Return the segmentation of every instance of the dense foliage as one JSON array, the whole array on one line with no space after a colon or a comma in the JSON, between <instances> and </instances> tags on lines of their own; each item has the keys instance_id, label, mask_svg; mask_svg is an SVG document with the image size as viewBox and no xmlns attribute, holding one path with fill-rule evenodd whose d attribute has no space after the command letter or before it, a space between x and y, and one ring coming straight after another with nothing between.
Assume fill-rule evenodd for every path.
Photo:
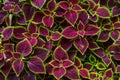
<instances>
[{"instance_id":1,"label":"dense foliage","mask_svg":"<svg viewBox=\"0 0 120 80\"><path fill-rule=\"evenodd\" d=\"M0 58L0 80L57 80L113 80L119 80L120 78L120 38L120 0L0 0Z\"/></svg>"}]
</instances>

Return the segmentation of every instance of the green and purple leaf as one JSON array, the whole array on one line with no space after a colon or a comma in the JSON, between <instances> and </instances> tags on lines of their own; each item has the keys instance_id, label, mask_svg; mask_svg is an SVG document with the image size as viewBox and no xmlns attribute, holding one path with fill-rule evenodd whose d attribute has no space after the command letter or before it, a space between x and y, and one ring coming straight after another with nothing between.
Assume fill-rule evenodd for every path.
<instances>
[{"instance_id":1,"label":"green and purple leaf","mask_svg":"<svg viewBox=\"0 0 120 80\"><path fill-rule=\"evenodd\" d=\"M52 40L55 41L60 40L61 36L62 37L60 32L56 31L58 32L53 33L51 36Z\"/></svg>"},{"instance_id":2,"label":"green and purple leaf","mask_svg":"<svg viewBox=\"0 0 120 80\"><path fill-rule=\"evenodd\" d=\"M29 33L32 33L30 34L35 33L37 32L37 26L35 24L31 23L28 25L28 29L27 29Z\"/></svg>"},{"instance_id":3,"label":"green and purple leaf","mask_svg":"<svg viewBox=\"0 0 120 80\"><path fill-rule=\"evenodd\" d=\"M82 76L84 78L89 78L89 73L88 69L84 68L80 69L79 73L80 71L80 76Z\"/></svg>"},{"instance_id":4,"label":"green and purple leaf","mask_svg":"<svg viewBox=\"0 0 120 80\"><path fill-rule=\"evenodd\" d=\"M44 26L48 27L52 27L54 23L54 18L50 16L44 16L42 19L42 23L43 21Z\"/></svg>"},{"instance_id":5,"label":"green and purple leaf","mask_svg":"<svg viewBox=\"0 0 120 80\"><path fill-rule=\"evenodd\" d=\"M108 68L105 72L105 76L108 78L112 78L113 76L113 72L111 68L109 70Z\"/></svg>"},{"instance_id":6,"label":"green and purple leaf","mask_svg":"<svg viewBox=\"0 0 120 80\"><path fill-rule=\"evenodd\" d=\"M39 34L42 36L48 36L49 34L49 33L48 29L44 27L40 27L39 30Z\"/></svg>"},{"instance_id":7,"label":"green and purple leaf","mask_svg":"<svg viewBox=\"0 0 120 80\"><path fill-rule=\"evenodd\" d=\"M34 73L45 73L45 70L44 65L41 59L40 58L35 56L36 57L32 57L27 63L27 65L30 71Z\"/></svg>"},{"instance_id":8,"label":"green and purple leaf","mask_svg":"<svg viewBox=\"0 0 120 80\"><path fill-rule=\"evenodd\" d=\"M55 9L56 8L56 4L55 0L50 0L47 5L47 8L51 11Z\"/></svg>"},{"instance_id":9,"label":"green and purple leaf","mask_svg":"<svg viewBox=\"0 0 120 80\"><path fill-rule=\"evenodd\" d=\"M117 40L119 38L120 34L118 30L114 30L110 32L110 36L113 40Z\"/></svg>"},{"instance_id":10,"label":"green and purple leaf","mask_svg":"<svg viewBox=\"0 0 120 80\"><path fill-rule=\"evenodd\" d=\"M67 10L69 7L69 5L67 1L60 1L59 3L59 7L65 10Z\"/></svg>"},{"instance_id":11,"label":"green and purple leaf","mask_svg":"<svg viewBox=\"0 0 120 80\"><path fill-rule=\"evenodd\" d=\"M67 59L65 60L64 60L62 64L64 68L67 68L73 65L74 64L71 60Z\"/></svg>"},{"instance_id":12,"label":"green and purple leaf","mask_svg":"<svg viewBox=\"0 0 120 80\"><path fill-rule=\"evenodd\" d=\"M30 42L26 39L25 39L21 41L17 44L16 51L21 53L23 56L27 56L32 52L32 48Z\"/></svg>"},{"instance_id":13,"label":"green and purple leaf","mask_svg":"<svg viewBox=\"0 0 120 80\"><path fill-rule=\"evenodd\" d=\"M24 80L36 80L36 75L30 72L28 72L24 74L23 79Z\"/></svg>"},{"instance_id":14,"label":"green and purple leaf","mask_svg":"<svg viewBox=\"0 0 120 80\"><path fill-rule=\"evenodd\" d=\"M5 17L7 14L7 12L5 11L2 12L1 10L0 15L0 24L2 24L3 20L4 22Z\"/></svg>"},{"instance_id":15,"label":"green and purple leaf","mask_svg":"<svg viewBox=\"0 0 120 80\"><path fill-rule=\"evenodd\" d=\"M100 48L93 50L94 54L99 57L101 58L105 56L105 53L103 48Z\"/></svg>"}]
</instances>

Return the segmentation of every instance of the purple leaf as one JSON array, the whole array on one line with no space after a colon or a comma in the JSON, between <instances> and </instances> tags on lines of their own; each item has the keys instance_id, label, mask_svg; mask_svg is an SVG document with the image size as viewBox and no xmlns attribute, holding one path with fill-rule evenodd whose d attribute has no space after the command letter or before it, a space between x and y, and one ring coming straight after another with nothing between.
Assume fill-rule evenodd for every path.
<instances>
[{"instance_id":1,"label":"purple leaf","mask_svg":"<svg viewBox=\"0 0 120 80\"><path fill-rule=\"evenodd\" d=\"M29 41L26 39L25 39L21 41L17 44L16 51L21 53L23 56L27 56L32 52L32 48Z\"/></svg>"},{"instance_id":2,"label":"purple leaf","mask_svg":"<svg viewBox=\"0 0 120 80\"><path fill-rule=\"evenodd\" d=\"M49 64L47 64L46 67L46 73L51 74L52 74L53 67Z\"/></svg>"},{"instance_id":3,"label":"purple leaf","mask_svg":"<svg viewBox=\"0 0 120 80\"><path fill-rule=\"evenodd\" d=\"M105 76L109 78L112 78L113 76L113 72L111 68L109 70L108 68L105 72Z\"/></svg>"},{"instance_id":4,"label":"purple leaf","mask_svg":"<svg viewBox=\"0 0 120 80\"><path fill-rule=\"evenodd\" d=\"M25 13L26 20L30 20L31 19L33 15L35 10L34 11L34 7L33 7L29 4L24 4L22 10L23 8L24 15Z\"/></svg>"},{"instance_id":5,"label":"purple leaf","mask_svg":"<svg viewBox=\"0 0 120 80\"><path fill-rule=\"evenodd\" d=\"M76 57L74 59L74 65L79 68L83 65L82 64L80 58Z\"/></svg>"},{"instance_id":6,"label":"purple leaf","mask_svg":"<svg viewBox=\"0 0 120 80\"><path fill-rule=\"evenodd\" d=\"M89 23L88 22L88 13L85 11L81 11L81 14L80 12L78 20L80 20L85 24Z\"/></svg>"},{"instance_id":7,"label":"purple leaf","mask_svg":"<svg viewBox=\"0 0 120 80\"><path fill-rule=\"evenodd\" d=\"M95 55L101 58L105 56L105 53L103 48L98 48L100 49L97 49L93 51Z\"/></svg>"},{"instance_id":8,"label":"purple leaf","mask_svg":"<svg viewBox=\"0 0 120 80\"><path fill-rule=\"evenodd\" d=\"M15 60L12 64L12 67L14 71L16 74L16 76L19 76L23 70L24 66L24 62L23 62L19 60Z\"/></svg>"},{"instance_id":9,"label":"purple leaf","mask_svg":"<svg viewBox=\"0 0 120 80\"><path fill-rule=\"evenodd\" d=\"M119 61L120 59L120 54L118 53L114 53L113 56L114 60Z\"/></svg>"},{"instance_id":10,"label":"purple leaf","mask_svg":"<svg viewBox=\"0 0 120 80\"><path fill-rule=\"evenodd\" d=\"M52 27L54 23L54 18L50 16L44 16L42 19L42 23L43 21L44 26L48 27Z\"/></svg>"},{"instance_id":11,"label":"purple leaf","mask_svg":"<svg viewBox=\"0 0 120 80\"><path fill-rule=\"evenodd\" d=\"M85 62L83 67L89 70L89 71L93 69L93 64L92 64L89 62Z\"/></svg>"},{"instance_id":12,"label":"purple leaf","mask_svg":"<svg viewBox=\"0 0 120 80\"><path fill-rule=\"evenodd\" d=\"M115 22L114 25L114 29L120 29L120 22Z\"/></svg>"},{"instance_id":13,"label":"purple leaf","mask_svg":"<svg viewBox=\"0 0 120 80\"><path fill-rule=\"evenodd\" d=\"M76 49L78 49L83 56L86 51L89 45L88 41L84 38L77 38L74 42L74 47L75 45Z\"/></svg>"},{"instance_id":14,"label":"purple leaf","mask_svg":"<svg viewBox=\"0 0 120 80\"><path fill-rule=\"evenodd\" d=\"M74 25L78 19L78 13L74 11L69 11L71 12L66 12L65 17L66 20L72 25Z\"/></svg>"},{"instance_id":15,"label":"purple leaf","mask_svg":"<svg viewBox=\"0 0 120 80\"><path fill-rule=\"evenodd\" d=\"M113 54L118 53L120 52L120 47L117 45L112 45L108 47L108 51L111 53L115 53Z\"/></svg>"},{"instance_id":16,"label":"purple leaf","mask_svg":"<svg viewBox=\"0 0 120 80\"><path fill-rule=\"evenodd\" d=\"M79 6L81 5L73 5L72 8L73 11L81 11L83 9Z\"/></svg>"},{"instance_id":17,"label":"purple leaf","mask_svg":"<svg viewBox=\"0 0 120 80\"><path fill-rule=\"evenodd\" d=\"M13 57L16 59L20 59L22 57L21 53L17 52L12 52Z\"/></svg>"},{"instance_id":18,"label":"purple leaf","mask_svg":"<svg viewBox=\"0 0 120 80\"><path fill-rule=\"evenodd\" d=\"M35 56L36 57L32 57L28 62L27 65L30 71L34 73L45 73L45 70L44 65L41 59L40 58Z\"/></svg>"},{"instance_id":19,"label":"purple leaf","mask_svg":"<svg viewBox=\"0 0 120 80\"><path fill-rule=\"evenodd\" d=\"M36 56L37 56L43 60L43 61L46 60L46 59L48 56L49 51L46 49L39 47L38 47L34 49L34 51L33 55Z\"/></svg>"},{"instance_id":20,"label":"purple leaf","mask_svg":"<svg viewBox=\"0 0 120 80\"><path fill-rule=\"evenodd\" d=\"M80 71L80 76L82 76L84 78L89 78L89 71L85 68L84 68L80 69L79 73Z\"/></svg>"},{"instance_id":21,"label":"purple leaf","mask_svg":"<svg viewBox=\"0 0 120 80\"><path fill-rule=\"evenodd\" d=\"M42 23L42 19L44 15L42 12L36 11L33 17L33 21L35 24L39 24Z\"/></svg>"},{"instance_id":22,"label":"purple leaf","mask_svg":"<svg viewBox=\"0 0 120 80\"><path fill-rule=\"evenodd\" d=\"M32 5L37 8L41 9L45 3L47 1L45 0L30 0Z\"/></svg>"},{"instance_id":23,"label":"purple leaf","mask_svg":"<svg viewBox=\"0 0 120 80\"><path fill-rule=\"evenodd\" d=\"M1 68L2 72L5 76L8 76L10 72L11 68L11 63L10 62L6 62L4 66Z\"/></svg>"},{"instance_id":24,"label":"purple leaf","mask_svg":"<svg viewBox=\"0 0 120 80\"><path fill-rule=\"evenodd\" d=\"M31 23L28 25L28 32L32 34L32 33L36 33L37 29L37 26L35 24Z\"/></svg>"},{"instance_id":25,"label":"purple leaf","mask_svg":"<svg viewBox=\"0 0 120 80\"><path fill-rule=\"evenodd\" d=\"M48 36L49 34L49 33L48 29L44 27L40 27L39 30L39 34L42 36Z\"/></svg>"},{"instance_id":26,"label":"purple leaf","mask_svg":"<svg viewBox=\"0 0 120 80\"><path fill-rule=\"evenodd\" d=\"M64 61L62 60L68 59L68 56L66 52L62 47L58 46L54 51L54 56L55 60L60 61Z\"/></svg>"},{"instance_id":27,"label":"purple leaf","mask_svg":"<svg viewBox=\"0 0 120 80\"><path fill-rule=\"evenodd\" d=\"M1 10L0 15L0 24L4 21L5 17L7 14L7 12L5 11L2 12Z\"/></svg>"},{"instance_id":28,"label":"purple leaf","mask_svg":"<svg viewBox=\"0 0 120 80\"><path fill-rule=\"evenodd\" d=\"M109 66L111 63L112 62L109 56L104 56L102 59L102 61L106 64L104 65Z\"/></svg>"},{"instance_id":29,"label":"purple leaf","mask_svg":"<svg viewBox=\"0 0 120 80\"><path fill-rule=\"evenodd\" d=\"M67 0L73 4L78 4L79 2L79 0Z\"/></svg>"},{"instance_id":30,"label":"purple leaf","mask_svg":"<svg viewBox=\"0 0 120 80\"><path fill-rule=\"evenodd\" d=\"M110 13L108 9L105 7L100 7L96 10L96 14L100 15L99 16L103 18L107 18L110 17Z\"/></svg>"},{"instance_id":31,"label":"purple leaf","mask_svg":"<svg viewBox=\"0 0 120 80\"><path fill-rule=\"evenodd\" d=\"M70 39L74 38L78 36L77 31L74 27L70 26L69 26L65 28L62 33L65 38Z\"/></svg>"},{"instance_id":32,"label":"purple leaf","mask_svg":"<svg viewBox=\"0 0 120 80\"><path fill-rule=\"evenodd\" d=\"M100 62L95 65L98 70L105 70L106 68L105 64L101 62Z\"/></svg>"},{"instance_id":33,"label":"purple leaf","mask_svg":"<svg viewBox=\"0 0 120 80\"><path fill-rule=\"evenodd\" d=\"M0 60L2 60L4 56L4 53L0 53Z\"/></svg>"},{"instance_id":34,"label":"purple leaf","mask_svg":"<svg viewBox=\"0 0 120 80\"><path fill-rule=\"evenodd\" d=\"M109 34L108 36L107 32L103 31L99 34L97 41L106 42L109 38Z\"/></svg>"},{"instance_id":35,"label":"purple leaf","mask_svg":"<svg viewBox=\"0 0 120 80\"><path fill-rule=\"evenodd\" d=\"M13 34L14 32L14 37L18 39L23 39L24 37L23 33L27 30L23 27L16 27L18 28L14 28Z\"/></svg>"},{"instance_id":36,"label":"purple leaf","mask_svg":"<svg viewBox=\"0 0 120 80\"><path fill-rule=\"evenodd\" d=\"M0 75L0 80L5 80L5 78L1 72Z\"/></svg>"},{"instance_id":37,"label":"purple leaf","mask_svg":"<svg viewBox=\"0 0 120 80\"><path fill-rule=\"evenodd\" d=\"M113 16L117 16L120 15L120 9L116 6L112 8L112 14Z\"/></svg>"},{"instance_id":38,"label":"purple leaf","mask_svg":"<svg viewBox=\"0 0 120 80\"><path fill-rule=\"evenodd\" d=\"M26 20L24 15L23 14L19 14L19 16L17 18L17 23L21 25L25 25L26 24Z\"/></svg>"},{"instance_id":39,"label":"purple leaf","mask_svg":"<svg viewBox=\"0 0 120 80\"><path fill-rule=\"evenodd\" d=\"M95 78L96 80L97 74L93 72L92 72L90 74L90 79L94 80Z\"/></svg>"},{"instance_id":40,"label":"purple leaf","mask_svg":"<svg viewBox=\"0 0 120 80\"><path fill-rule=\"evenodd\" d=\"M72 47L73 41L70 39L63 38L60 40L60 44L63 49L68 50Z\"/></svg>"},{"instance_id":41,"label":"purple leaf","mask_svg":"<svg viewBox=\"0 0 120 80\"><path fill-rule=\"evenodd\" d=\"M63 9L59 7L58 7L55 12L56 12L56 15L59 16L63 16L66 12L67 11Z\"/></svg>"},{"instance_id":42,"label":"purple leaf","mask_svg":"<svg viewBox=\"0 0 120 80\"><path fill-rule=\"evenodd\" d=\"M117 73L120 73L120 65L117 65L116 70Z\"/></svg>"},{"instance_id":43,"label":"purple leaf","mask_svg":"<svg viewBox=\"0 0 120 80\"><path fill-rule=\"evenodd\" d=\"M59 3L59 7L65 10L67 10L69 7L69 5L67 1L60 1Z\"/></svg>"},{"instance_id":44,"label":"purple leaf","mask_svg":"<svg viewBox=\"0 0 120 80\"><path fill-rule=\"evenodd\" d=\"M10 39L12 35L13 31L13 29L11 28L6 28L3 30L3 34L2 32L4 39L3 40L5 41Z\"/></svg>"},{"instance_id":45,"label":"purple leaf","mask_svg":"<svg viewBox=\"0 0 120 80\"><path fill-rule=\"evenodd\" d=\"M32 38L28 39L32 47L34 47L37 43L37 38Z\"/></svg>"},{"instance_id":46,"label":"purple leaf","mask_svg":"<svg viewBox=\"0 0 120 80\"><path fill-rule=\"evenodd\" d=\"M62 64L63 64L63 67L67 68L73 65L74 64L71 60L67 59L65 60L64 60Z\"/></svg>"},{"instance_id":47,"label":"purple leaf","mask_svg":"<svg viewBox=\"0 0 120 80\"><path fill-rule=\"evenodd\" d=\"M52 40L55 41L59 40L61 37L60 31L59 33L58 31L54 33L51 35Z\"/></svg>"},{"instance_id":48,"label":"purple leaf","mask_svg":"<svg viewBox=\"0 0 120 80\"><path fill-rule=\"evenodd\" d=\"M54 68L52 72L54 77L58 80L64 76L66 72L66 70L65 69L61 67L62 68Z\"/></svg>"},{"instance_id":49,"label":"purple leaf","mask_svg":"<svg viewBox=\"0 0 120 80\"><path fill-rule=\"evenodd\" d=\"M55 0L52 0L48 2L47 6L50 11L54 10L56 6L56 4Z\"/></svg>"},{"instance_id":50,"label":"purple leaf","mask_svg":"<svg viewBox=\"0 0 120 80\"><path fill-rule=\"evenodd\" d=\"M36 78L35 74L31 73L32 72L27 72L25 75L24 73L23 80L36 80Z\"/></svg>"},{"instance_id":51,"label":"purple leaf","mask_svg":"<svg viewBox=\"0 0 120 80\"><path fill-rule=\"evenodd\" d=\"M19 5L16 5L14 8L14 9L13 13L18 14L20 12L20 8Z\"/></svg>"},{"instance_id":52,"label":"purple leaf","mask_svg":"<svg viewBox=\"0 0 120 80\"><path fill-rule=\"evenodd\" d=\"M7 78L7 80L20 80L20 77L18 77L14 74L10 74Z\"/></svg>"},{"instance_id":53,"label":"purple leaf","mask_svg":"<svg viewBox=\"0 0 120 80\"><path fill-rule=\"evenodd\" d=\"M61 63L55 60L54 60L49 63L53 68L58 67L60 67Z\"/></svg>"},{"instance_id":54,"label":"purple leaf","mask_svg":"<svg viewBox=\"0 0 120 80\"><path fill-rule=\"evenodd\" d=\"M87 25L85 29L86 33L85 31L85 35L91 36L89 35L94 35L98 34L98 33L100 29L94 25Z\"/></svg>"},{"instance_id":55,"label":"purple leaf","mask_svg":"<svg viewBox=\"0 0 120 80\"><path fill-rule=\"evenodd\" d=\"M120 34L118 30L114 30L110 32L110 36L113 40L117 40L119 38Z\"/></svg>"},{"instance_id":56,"label":"purple leaf","mask_svg":"<svg viewBox=\"0 0 120 80\"><path fill-rule=\"evenodd\" d=\"M14 52L14 44L6 43L8 44L4 44L5 50L9 51Z\"/></svg>"},{"instance_id":57,"label":"purple leaf","mask_svg":"<svg viewBox=\"0 0 120 80\"><path fill-rule=\"evenodd\" d=\"M72 80L79 79L79 77L78 72L76 67L72 66L70 68L69 66L66 70L66 72L65 76Z\"/></svg>"}]
</instances>

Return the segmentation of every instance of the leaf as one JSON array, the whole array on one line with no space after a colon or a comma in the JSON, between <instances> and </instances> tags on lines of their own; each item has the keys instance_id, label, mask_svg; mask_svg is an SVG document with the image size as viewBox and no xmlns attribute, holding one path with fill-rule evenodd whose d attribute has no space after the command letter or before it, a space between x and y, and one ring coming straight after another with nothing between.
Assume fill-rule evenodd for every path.
<instances>
[{"instance_id":1,"label":"leaf","mask_svg":"<svg viewBox=\"0 0 120 80\"><path fill-rule=\"evenodd\" d=\"M46 60L47 56L48 58L49 51L47 49L40 47L36 47L34 50L34 51L33 55L36 56L37 56L43 60L43 61Z\"/></svg>"},{"instance_id":2,"label":"leaf","mask_svg":"<svg viewBox=\"0 0 120 80\"><path fill-rule=\"evenodd\" d=\"M65 15L66 12L67 11L61 8L59 6L56 10L56 14L57 16L61 16Z\"/></svg>"},{"instance_id":3,"label":"leaf","mask_svg":"<svg viewBox=\"0 0 120 80\"><path fill-rule=\"evenodd\" d=\"M23 79L24 80L36 80L36 75L30 72L28 72L24 74Z\"/></svg>"},{"instance_id":4,"label":"leaf","mask_svg":"<svg viewBox=\"0 0 120 80\"><path fill-rule=\"evenodd\" d=\"M11 28L6 28L3 30L3 34L2 32L4 39L3 40L5 41L10 39L12 35L13 31L13 29Z\"/></svg>"},{"instance_id":5,"label":"leaf","mask_svg":"<svg viewBox=\"0 0 120 80\"><path fill-rule=\"evenodd\" d=\"M67 59L63 61L62 66L65 68L67 68L73 65L74 64L71 60Z\"/></svg>"},{"instance_id":6,"label":"leaf","mask_svg":"<svg viewBox=\"0 0 120 80\"><path fill-rule=\"evenodd\" d=\"M24 62L23 62L19 60L15 60L12 64L12 67L14 71L16 74L16 76L19 76L23 70L24 66Z\"/></svg>"},{"instance_id":7,"label":"leaf","mask_svg":"<svg viewBox=\"0 0 120 80\"><path fill-rule=\"evenodd\" d=\"M85 62L83 66L85 68L89 70L89 71L93 69L93 64L92 64L89 62Z\"/></svg>"},{"instance_id":8,"label":"leaf","mask_svg":"<svg viewBox=\"0 0 120 80\"><path fill-rule=\"evenodd\" d=\"M28 39L32 47L34 47L37 43L37 38L32 38Z\"/></svg>"},{"instance_id":9,"label":"leaf","mask_svg":"<svg viewBox=\"0 0 120 80\"><path fill-rule=\"evenodd\" d=\"M45 3L47 1L45 0L30 0L32 5L37 8L41 9Z\"/></svg>"},{"instance_id":10,"label":"leaf","mask_svg":"<svg viewBox=\"0 0 120 80\"><path fill-rule=\"evenodd\" d=\"M120 29L120 22L115 22L113 26L114 29Z\"/></svg>"},{"instance_id":11,"label":"leaf","mask_svg":"<svg viewBox=\"0 0 120 80\"><path fill-rule=\"evenodd\" d=\"M54 68L52 72L54 77L58 80L64 76L66 72L66 70L65 69L61 67L62 68Z\"/></svg>"},{"instance_id":12,"label":"leaf","mask_svg":"<svg viewBox=\"0 0 120 80\"><path fill-rule=\"evenodd\" d=\"M67 10L69 7L69 5L67 1L60 1L59 3L59 7L65 10Z\"/></svg>"},{"instance_id":13,"label":"leaf","mask_svg":"<svg viewBox=\"0 0 120 80\"><path fill-rule=\"evenodd\" d=\"M56 31L58 32L53 33L51 36L51 37L53 41L57 41L58 40L62 37L60 32Z\"/></svg>"},{"instance_id":14,"label":"leaf","mask_svg":"<svg viewBox=\"0 0 120 80\"><path fill-rule=\"evenodd\" d=\"M30 20L32 17L34 13L35 12L34 7L33 7L29 4L24 4L22 8L23 11L25 15L26 20Z\"/></svg>"},{"instance_id":15,"label":"leaf","mask_svg":"<svg viewBox=\"0 0 120 80\"><path fill-rule=\"evenodd\" d=\"M106 64L104 65L109 66L111 63L112 62L109 56L104 56L102 59L102 61Z\"/></svg>"},{"instance_id":16,"label":"leaf","mask_svg":"<svg viewBox=\"0 0 120 80\"><path fill-rule=\"evenodd\" d=\"M117 65L116 69L116 73L120 73L120 65Z\"/></svg>"},{"instance_id":17,"label":"leaf","mask_svg":"<svg viewBox=\"0 0 120 80\"><path fill-rule=\"evenodd\" d=\"M39 34L42 36L48 36L49 34L49 30L47 28L41 27L39 29Z\"/></svg>"},{"instance_id":18,"label":"leaf","mask_svg":"<svg viewBox=\"0 0 120 80\"><path fill-rule=\"evenodd\" d=\"M112 9L112 14L113 16L117 16L120 15L120 9L116 6L115 5Z\"/></svg>"},{"instance_id":19,"label":"leaf","mask_svg":"<svg viewBox=\"0 0 120 80\"><path fill-rule=\"evenodd\" d=\"M20 80L20 77L18 77L14 74L10 74L7 78L7 80Z\"/></svg>"},{"instance_id":20,"label":"leaf","mask_svg":"<svg viewBox=\"0 0 120 80\"><path fill-rule=\"evenodd\" d=\"M75 48L79 50L77 51L81 51L80 52L83 56L86 51L89 45L87 40L84 38L77 38L74 42L74 46L77 47Z\"/></svg>"},{"instance_id":21,"label":"leaf","mask_svg":"<svg viewBox=\"0 0 120 80\"><path fill-rule=\"evenodd\" d=\"M93 51L95 55L101 58L105 56L105 53L103 48L99 48L95 50L93 50Z\"/></svg>"},{"instance_id":22,"label":"leaf","mask_svg":"<svg viewBox=\"0 0 120 80\"><path fill-rule=\"evenodd\" d=\"M74 65L79 68L83 65L82 64L81 61L79 57L75 57L74 60Z\"/></svg>"},{"instance_id":23,"label":"leaf","mask_svg":"<svg viewBox=\"0 0 120 80\"><path fill-rule=\"evenodd\" d=\"M26 21L25 16L26 15L20 14L19 15L17 18L17 23L21 25L26 25Z\"/></svg>"},{"instance_id":24,"label":"leaf","mask_svg":"<svg viewBox=\"0 0 120 80\"><path fill-rule=\"evenodd\" d=\"M55 60L53 60L49 63L53 68L57 67L56 68L60 67L61 63Z\"/></svg>"},{"instance_id":25,"label":"leaf","mask_svg":"<svg viewBox=\"0 0 120 80\"><path fill-rule=\"evenodd\" d=\"M34 57L31 58L27 63L27 65L30 71L34 73L45 73L45 70L44 65L42 61L39 57L34 56Z\"/></svg>"},{"instance_id":26,"label":"leaf","mask_svg":"<svg viewBox=\"0 0 120 80\"><path fill-rule=\"evenodd\" d=\"M52 27L54 23L54 18L50 16L44 16L42 19L42 23L43 21L44 26L48 27Z\"/></svg>"},{"instance_id":27,"label":"leaf","mask_svg":"<svg viewBox=\"0 0 120 80\"><path fill-rule=\"evenodd\" d=\"M26 32L26 29L23 27L16 27L18 28L14 28L13 34L14 32L14 37L18 39L23 39L24 37L24 35L22 33Z\"/></svg>"},{"instance_id":28,"label":"leaf","mask_svg":"<svg viewBox=\"0 0 120 80\"><path fill-rule=\"evenodd\" d=\"M118 30L114 30L110 32L110 36L113 40L117 40L119 38L120 34Z\"/></svg>"},{"instance_id":29,"label":"leaf","mask_svg":"<svg viewBox=\"0 0 120 80\"><path fill-rule=\"evenodd\" d=\"M106 18L110 17L110 13L108 9L105 7L100 7L96 10L96 14L97 14L102 18Z\"/></svg>"},{"instance_id":30,"label":"leaf","mask_svg":"<svg viewBox=\"0 0 120 80\"><path fill-rule=\"evenodd\" d=\"M106 68L105 64L101 62L99 62L96 64L96 68L99 70L105 70Z\"/></svg>"},{"instance_id":31,"label":"leaf","mask_svg":"<svg viewBox=\"0 0 120 80\"><path fill-rule=\"evenodd\" d=\"M14 52L14 44L10 43L6 43L5 45L4 43L4 47L6 51L9 51Z\"/></svg>"},{"instance_id":32,"label":"leaf","mask_svg":"<svg viewBox=\"0 0 120 80\"><path fill-rule=\"evenodd\" d=\"M72 8L73 11L81 11L83 9L79 6L81 5L73 5Z\"/></svg>"},{"instance_id":33,"label":"leaf","mask_svg":"<svg viewBox=\"0 0 120 80\"><path fill-rule=\"evenodd\" d=\"M55 0L52 0L48 2L47 7L50 11L54 10L56 6L56 4Z\"/></svg>"},{"instance_id":34,"label":"leaf","mask_svg":"<svg viewBox=\"0 0 120 80\"><path fill-rule=\"evenodd\" d=\"M69 66L66 70L66 72L65 76L72 80L75 79L79 79L79 77L78 72L76 67L72 66L70 68Z\"/></svg>"},{"instance_id":35,"label":"leaf","mask_svg":"<svg viewBox=\"0 0 120 80\"><path fill-rule=\"evenodd\" d=\"M32 52L32 48L29 41L26 39L25 39L21 41L17 44L16 51L21 53L23 56L27 56Z\"/></svg>"},{"instance_id":36,"label":"leaf","mask_svg":"<svg viewBox=\"0 0 120 80\"><path fill-rule=\"evenodd\" d=\"M55 60L60 61L64 61L62 60L68 59L68 56L66 52L62 47L58 46L54 51L54 56Z\"/></svg>"},{"instance_id":37,"label":"leaf","mask_svg":"<svg viewBox=\"0 0 120 80\"><path fill-rule=\"evenodd\" d=\"M73 4L78 4L79 2L79 0L67 0Z\"/></svg>"},{"instance_id":38,"label":"leaf","mask_svg":"<svg viewBox=\"0 0 120 80\"><path fill-rule=\"evenodd\" d=\"M70 26L69 26L65 28L62 33L65 38L70 39L74 38L78 36L77 31L74 27Z\"/></svg>"},{"instance_id":39,"label":"leaf","mask_svg":"<svg viewBox=\"0 0 120 80\"><path fill-rule=\"evenodd\" d=\"M37 32L37 26L35 24L31 23L28 25L28 29L27 29L29 33L32 33L30 34L35 33Z\"/></svg>"},{"instance_id":40,"label":"leaf","mask_svg":"<svg viewBox=\"0 0 120 80\"><path fill-rule=\"evenodd\" d=\"M98 34L98 33L100 29L94 25L87 25L85 29L85 35L89 36Z\"/></svg>"},{"instance_id":41,"label":"leaf","mask_svg":"<svg viewBox=\"0 0 120 80\"><path fill-rule=\"evenodd\" d=\"M105 76L109 78L112 78L113 76L113 72L111 68L109 70L108 68L105 72Z\"/></svg>"},{"instance_id":42,"label":"leaf","mask_svg":"<svg viewBox=\"0 0 120 80\"><path fill-rule=\"evenodd\" d=\"M4 22L5 17L7 14L7 12L5 11L2 12L1 10L0 15L0 24L2 24L3 20Z\"/></svg>"},{"instance_id":43,"label":"leaf","mask_svg":"<svg viewBox=\"0 0 120 80\"><path fill-rule=\"evenodd\" d=\"M103 31L99 34L97 41L104 42L108 41L109 39L109 34L108 36L107 32Z\"/></svg>"},{"instance_id":44,"label":"leaf","mask_svg":"<svg viewBox=\"0 0 120 80\"><path fill-rule=\"evenodd\" d=\"M80 69L79 73L80 71L80 76L82 76L84 78L89 78L89 71L85 68L84 68Z\"/></svg>"},{"instance_id":45,"label":"leaf","mask_svg":"<svg viewBox=\"0 0 120 80\"><path fill-rule=\"evenodd\" d=\"M66 20L72 25L74 25L78 19L78 13L74 11L69 11L71 12L66 12L65 17Z\"/></svg>"},{"instance_id":46,"label":"leaf","mask_svg":"<svg viewBox=\"0 0 120 80\"><path fill-rule=\"evenodd\" d=\"M88 17L89 17L87 12L85 10L81 11L81 13L79 15L79 16L78 20L81 20L84 24L84 25L88 23Z\"/></svg>"}]
</instances>

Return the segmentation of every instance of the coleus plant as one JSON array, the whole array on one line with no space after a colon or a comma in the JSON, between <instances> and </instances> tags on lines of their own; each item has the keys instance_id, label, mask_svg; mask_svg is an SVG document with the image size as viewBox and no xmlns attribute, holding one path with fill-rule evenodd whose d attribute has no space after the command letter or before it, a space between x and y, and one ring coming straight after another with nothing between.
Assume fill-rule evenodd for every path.
<instances>
[{"instance_id":1,"label":"coleus plant","mask_svg":"<svg viewBox=\"0 0 120 80\"><path fill-rule=\"evenodd\" d=\"M120 60L120 18L119 20L120 14L120 0L60 0L5 0L1 0L0 3L0 80L119 80L120 68L119 62Z\"/></svg>"}]
</instances>

